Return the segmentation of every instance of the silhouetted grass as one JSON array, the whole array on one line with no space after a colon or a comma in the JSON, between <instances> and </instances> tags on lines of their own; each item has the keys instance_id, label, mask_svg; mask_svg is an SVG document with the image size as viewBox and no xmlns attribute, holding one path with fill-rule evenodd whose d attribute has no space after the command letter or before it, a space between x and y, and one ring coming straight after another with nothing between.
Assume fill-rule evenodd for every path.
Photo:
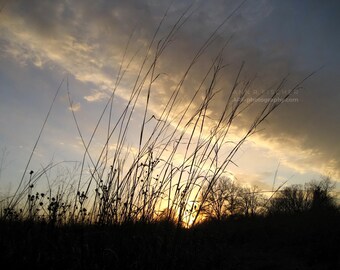
<instances>
[{"instance_id":1,"label":"silhouetted grass","mask_svg":"<svg viewBox=\"0 0 340 270\"><path fill-rule=\"evenodd\" d=\"M1 217L10 220L47 220L51 223L78 223L108 225L139 221L152 222L162 216L168 220L176 220L178 226L190 226L199 222L214 196L211 195L219 181L227 174L234 157L246 140L255 133L264 120L280 106L312 73L289 88L284 88L288 78L279 79L277 84L262 92L250 103L244 102L250 94L253 79L244 78L245 61L238 66L234 80L229 87L219 88L225 67L223 56L230 41L217 42L220 30L241 7L245 1L242 1L216 28L202 43L193 54L192 58L184 69L180 71L176 82L164 98L162 106L156 112L150 106L154 91L158 91L155 82L164 75L160 63L163 59L163 55L192 14L190 6L181 13L171 28L167 30L163 29L169 9L166 10L150 40L140 52L128 53L133 34L130 36L120 62L115 84L92 131L84 136L73 107L68 78L62 80L55 94L14 194L3 200L0 206ZM38 171L28 173L31 162L41 138L55 102L65 83L72 116L84 151L76 179L70 176L66 181L68 186L60 184L56 189L50 186L48 173L59 164L51 163ZM129 80L129 89L125 90L128 97L120 107L121 111L113 117L113 102L125 76L137 56L141 59L133 76ZM254 106L249 126L239 134L238 139L232 140L235 134L231 134L242 114ZM255 188L247 190L243 189L243 202L248 205L247 213L255 213L259 207L251 205L250 195L257 193ZM185 91L185 84L195 79L191 77L193 70L199 64L203 74L190 91ZM37 188L44 177L48 181L48 190L41 191ZM201 63L201 58L210 50L213 56L210 62ZM268 95L268 103L255 104L257 99ZM216 99L224 103L220 105L221 111L214 110ZM127 137L135 136L133 152ZM101 145L99 150L95 151L91 148L95 138L97 144ZM136 117L141 121L132 126L132 117ZM236 211L233 205L228 211L232 214ZM181 98L186 101L179 105ZM104 138L98 133L105 134ZM44 198L40 194L47 194Z\"/></svg>"},{"instance_id":2,"label":"silhouetted grass","mask_svg":"<svg viewBox=\"0 0 340 270\"><path fill-rule=\"evenodd\" d=\"M300 187L278 188L269 199L261 195L262 191L255 187L243 187L225 177L235 155L243 144L258 128L312 73L290 88L284 88L287 78L279 79L277 85L260 93L251 104L245 102L251 88L252 80L243 79L245 63L239 65L233 82L223 98L218 97L221 91L217 86L225 68L223 54L230 40L226 40L223 44L216 44L220 30L245 2L244 0L211 34L194 53L191 59L155 115L150 103L156 82L163 74L159 67L162 56L191 15L190 6L180 14L176 22L165 34L160 32L168 15L166 11L144 51L128 54L131 36L124 51L114 87L91 133L84 137L73 105L68 78L63 80L57 90L14 194L0 202L0 261L12 268L53 269L337 269L339 265L339 211L329 194L328 185L317 184L306 190ZM51 163L39 170L28 172L37 147L57 97L62 88L64 81L74 122L84 150L81 162L76 174L70 172L62 182L57 175L55 187L50 181L48 172L61 164ZM127 99L121 112L113 117L113 101L125 75L138 55L142 60L132 79ZM186 102L178 106L183 94L185 83L191 79L190 74L201 58L213 45L218 47L210 63L203 63L203 76L190 93L186 93ZM269 95L268 103L257 104L251 122L236 141L231 141L231 131L242 114L256 103L256 98ZM105 137L98 152L92 152L91 147L103 124ZM221 111L210 114L214 107L214 100L224 101ZM127 139L133 133L137 142L133 154ZM45 177L48 183L47 190L40 190L39 183ZM132 120L139 109L139 125L132 127Z\"/></svg>"}]
</instances>

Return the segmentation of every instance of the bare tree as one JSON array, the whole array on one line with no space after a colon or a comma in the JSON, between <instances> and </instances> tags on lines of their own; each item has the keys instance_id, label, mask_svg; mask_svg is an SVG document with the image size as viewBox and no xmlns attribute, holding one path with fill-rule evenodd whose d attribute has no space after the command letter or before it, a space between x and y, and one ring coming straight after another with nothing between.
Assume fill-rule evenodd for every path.
<instances>
[{"instance_id":1,"label":"bare tree","mask_svg":"<svg viewBox=\"0 0 340 270\"><path fill-rule=\"evenodd\" d=\"M256 186L252 186L254 187L246 187L242 188L240 194L242 207L242 211L245 216L253 216L264 212L264 203L265 199L259 188Z\"/></svg>"},{"instance_id":2,"label":"bare tree","mask_svg":"<svg viewBox=\"0 0 340 270\"><path fill-rule=\"evenodd\" d=\"M242 212L242 200L241 196L242 192L242 189L236 182L229 178L225 177L220 177L216 183L211 188L208 194L206 199L203 204L203 214L208 218L220 220L228 216L238 214ZM202 191L202 193L206 192L207 186Z\"/></svg>"},{"instance_id":3,"label":"bare tree","mask_svg":"<svg viewBox=\"0 0 340 270\"><path fill-rule=\"evenodd\" d=\"M274 197L270 202L268 208L268 212L271 214L284 213L289 214L300 213L306 211L316 211L335 210L337 207L333 197L332 198L331 192L334 186L328 177L327 177L318 182L313 181L308 183L303 186L299 185L295 185L285 188Z\"/></svg>"}]
</instances>

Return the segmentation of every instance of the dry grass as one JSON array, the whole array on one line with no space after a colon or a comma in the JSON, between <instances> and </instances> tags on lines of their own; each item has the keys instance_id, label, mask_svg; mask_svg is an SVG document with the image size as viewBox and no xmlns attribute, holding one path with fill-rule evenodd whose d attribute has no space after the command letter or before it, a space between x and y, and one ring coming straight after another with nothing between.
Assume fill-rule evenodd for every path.
<instances>
[{"instance_id":1,"label":"dry grass","mask_svg":"<svg viewBox=\"0 0 340 270\"><path fill-rule=\"evenodd\" d=\"M191 5L184 11L165 35L163 27L168 15L168 9L164 14L151 39L142 52L128 53L133 34L128 41L123 55L114 87L91 134L83 134L73 105L68 76L60 83L33 148L18 187L14 194L2 203L1 218L6 219L34 220L45 219L57 224L78 223L109 225L130 222L153 222L161 217L166 220L176 222L179 227L183 225L193 225L199 221L212 190L233 163L233 158L246 140L255 133L264 120L280 106L312 73L289 89L284 88L287 78L281 79L277 86L261 93L250 103L245 102L253 81L244 79L243 74L246 63L241 63L230 89L223 89L227 94L221 111L212 116L209 114L218 98L221 103L219 83L225 69L223 54L227 49L230 39L220 45L216 41L219 31L242 6L243 1L211 34L201 45L171 91L164 103L156 113L150 104L156 83L163 73L158 66L165 51L171 49L171 44L192 14ZM49 182L47 191L35 191L41 179L46 178L49 171L60 165L52 163L36 172L28 173L32 159L58 95L65 85L73 119L83 146L83 154L76 182L73 175L63 182L67 184L52 187ZM130 95L119 115L113 117L114 100L123 80L137 56L142 60L131 84ZM184 84L191 80L191 73L202 57L209 50L215 51L215 56L210 63L204 63L205 72L195 90L186 94L186 102L177 107L184 94ZM236 141L231 141L231 132L243 112L253 108L257 111L249 125ZM103 131L106 135L99 152L91 150L94 141ZM129 140L131 133L135 135L136 144L133 152ZM268 97L268 102L256 104L256 98ZM135 116L142 121L138 124L132 124L132 120Z\"/></svg>"}]
</instances>

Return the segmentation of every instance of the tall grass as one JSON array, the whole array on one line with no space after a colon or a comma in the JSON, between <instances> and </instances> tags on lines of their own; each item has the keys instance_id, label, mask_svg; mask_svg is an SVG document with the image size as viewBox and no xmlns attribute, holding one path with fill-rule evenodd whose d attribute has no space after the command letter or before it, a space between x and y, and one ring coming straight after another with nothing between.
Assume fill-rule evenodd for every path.
<instances>
[{"instance_id":1,"label":"tall grass","mask_svg":"<svg viewBox=\"0 0 340 270\"><path fill-rule=\"evenodd\" d=\"M184 11L164 36L164 24L167 20L169 9L167 9L143 53L139 51L129 53L133 33L129 39L125 48L113 89L87 142L80 127L73 103L68 77L63 80L56 93L17 189L2 208L1 218L10 219L14 218L47 219L52 223L75 223L118 224L137 221L152 222L160 218L174 222L179 226L197 223L202 213L205 203L217 181L227 172L236 154L246 140L256 132L260 124L282 104L311 74L291 88L285 89L286 77L275 87L262 92L251 103L245 102L250 93L253 79L245 80L243 74L246 64L241 62L230 89L220 89L219 85L226 68L223 57L231 38L220 44L216 41L220 30L242 6L243 1L210 35L197 50L178 80L176 85L164 99L164 103L156 109L152 99L156 82L164 75L159 66L160 61L164 65L164 52L171 49L172 43L192 14L191 5ZM76 181L53 190L50 185L48 193L34 192L37 183L49 171L57 165L52 163L36 172L27 174L34 154L53 106L62 86L66 87L73 119L83 146L83 154ZM120 114L113 117L114 103L124 78L137 57L143 58L132 82L129 97ZM210 63L204 63L204 74L194 90L184 93L185 84L191 81L193 71L207 52L215 55ZM243 113L251 109L257 110L249 125L236 141L232 133ZM104 130L105 136L99 152L91 150L92 143ZM217 101L225 103L219 106L222 110L211 114ZM265 96L269 98L268 103L257 103L256 100ZM136 139L136 146L127 140L132 133ZM142 119L139 125L133 124L131 120L135 117ZM229 93L226 98L221 99L221 92Z\"/></svg>"}]
</instances>

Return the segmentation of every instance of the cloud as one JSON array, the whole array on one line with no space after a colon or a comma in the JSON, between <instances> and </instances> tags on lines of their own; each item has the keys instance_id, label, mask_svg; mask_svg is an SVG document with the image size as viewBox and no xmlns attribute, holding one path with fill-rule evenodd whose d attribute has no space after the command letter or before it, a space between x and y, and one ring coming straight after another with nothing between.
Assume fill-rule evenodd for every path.
<instances>
[{"instance_id":1,"label":"cloud","mask_svg":"<svg viewBox=\"0 0 340 270\"><path fill-rule=\"evenodd\" d=\"M105 95L105 93L98 91L94 91L91 95L85 96L84 95L84 99L88 101L88 102L92 102L99 101L107 97L107 95Z\"/></svg>"},{"instance_id":2,"label":"cloud","mask_svg":"<svg viewBox=\"0 0 340 270\"><path fill-rule=\"evenodd\" d=\"M75 104L71 104L73 105L69 107L69 110L76 112L80 111L81 107L80 103L73 103Z\"/></svg>"},{"instance_id":3,"label":"cloud","mask_svg":"<svg viewBox=\"0 0 340 270\"><path fill-rule=\"evenodd\" d=\"M182 87L182 94L175 106L179 111L190 100L208 69L219 48L232 34L234 35L224 54L224 59L227 66L220 79L219 87L223 90L210 109L210 116L214 117L220 112L242 61L247 62L242 76L243 81L256 76L253 88L261 90L279 82L287 73L291 74L287 89L322 65L327 66L306 82L303 89L297 95L299 103L284 104L270 117L259 137L254 138L260 147L272 149L276 156L284 157L287 166L299 171L304 171L314 169L321 172L330 171L340 179L340 150L338 146L338 136L340 132L340 112L339 108L340 96L338 91L340 63L339 46L340 37L335 34L339 20L336 13L340 5L335 1L320 5L319 1L248 1L236 15L217 33L216 38L210 49L205 52L190 72ZM29 62L40 68L53 64L74 75L77 80L93 85L96 90L89 94L83 94L83 98L89 102L102 101L113 91L120 64L125 68L130 59L134 58L117 91L118 97L128 100L145 54L147 45L164 13L168 3L155 1L103 1L96 3L92 1L36 1L12 1L2 13L0 48L2 54L15 59L22 64ZM156 72L161 74L154 85L151 98L150 110L156 114L168 99L185 72L194 54L224 18L238 5L238 1L217 1L198 1L198 9L174 37L170 45L159 59ZM189 1L175 1L156 40L164 37ZM243 113L237 123L239 130L246 128L254 117L254 110ZM120 62L131 32L133 33L124 64ZM142 91L141 98L145 97L147 91ZM194 105L199 103L199 96L194 101ZM144 77L142 72L138 82Z\"/></svg>"}]
</instances>

